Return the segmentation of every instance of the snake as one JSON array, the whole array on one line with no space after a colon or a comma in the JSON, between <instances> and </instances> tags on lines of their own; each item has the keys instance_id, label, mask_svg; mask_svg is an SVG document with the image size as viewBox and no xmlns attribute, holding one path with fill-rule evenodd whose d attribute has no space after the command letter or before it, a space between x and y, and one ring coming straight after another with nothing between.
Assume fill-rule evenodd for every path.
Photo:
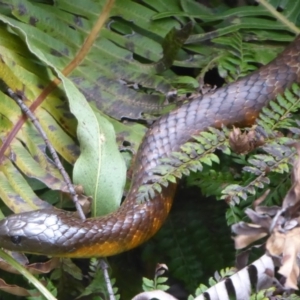
<instances>
[{"instance_id":1,"label":"snake","mask_svg":"<svg viewBox=\"0 0 300 300\"><path fill-rule=\"evenodd\" d=\"M161 164L161 159L169 157L173 151L180 151L182 145L190 140L194 136L211 127L220 128L224 126L252 126L262 109L279 94L281 94L294 83L300 83L300 35L280 54L273 61L250 74L236 81L183 104L174 110L162 116L148 129L134 158L133 167L132 183L125 200L117 210L107 215L84 220L74 217L73 213L57 209L43 209L11 215L0 221L0 247L8 250L29 253L60 257L80 258L101 257L111 256L131 249L143 243L153 236L161 227L168 215L171 208L177 185L171 182L159 192L155 193L153 200L141 202L137 201L140 186L153 181L155 176L152 170Z\"/></svg>"}]
</instances>

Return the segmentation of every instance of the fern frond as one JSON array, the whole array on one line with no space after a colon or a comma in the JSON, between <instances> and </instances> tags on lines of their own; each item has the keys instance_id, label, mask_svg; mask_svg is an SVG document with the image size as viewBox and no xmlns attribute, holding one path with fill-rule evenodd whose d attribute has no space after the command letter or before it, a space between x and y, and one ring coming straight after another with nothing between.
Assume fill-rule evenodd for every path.
<instances>
[{"instance_id":1,"label":"fern frond","mask_svg":"<svg viewBox=\"0 0 300 300\"><path fill-rule=\"evenodd\" d=\"M97 259L91 259L89 269L90 267L89 275L91 280L89 284L82 292L80 296L81 297L88 296L86 297L91 297L94 295L102 295L105 300L109 297L107 289L107 283L102 269L101 268ZM119 288L115 287L116 279L114 278L110 278L110 283L111 283L114 295L113 294L114 299L118 300L120 299L120 295L118 293L118 289Z\"/></svg>"},{"instance_id":2,"label":"fern frond","mask_svg":"<svg viewBox=\"0 0 300 300\"><path fill-rule=\"evenodd\" d=\"M235 32L235 33L229 36L215 38L213 41L218 44L224 45L229 47L228 51L221 56L218 61L218 69L219 73L223 78L227 78L231 82L236 80L248 74L256 69L255 64L257 60L255 56L255 52L243 40L243 36L239 32Z\"/></svg>"},{"instance_id":3,"label":"fern frond","mask_svg":"<svg viewBox=\"0 0 300 300\"><path fill-rule=\"evenodd\" d=\"M299 125L300 121L296 120L291 114L294 113L300 109L299 85L294 84L291 89L287 89L283 95L279 95L276 100L270 102L269 106L264 108L263 109L257 121L261 129L267 137L265 145L260 148L266 153L264 154L257 154L248 159L248 165L243 167L243 171L253 174L255 176L245 187L237 184L227 186L222 192L221 199L225 199L233 205L238 204L241 199L246 200L249 194L254 195L257 189L263 189L265 186L270 184L270 173L278 173L280 174L289 173L291 164L295 153L291 148L284 145L292 144L295 140L292 138L283 137L277 132L281 129L291 129L291 131L297 135L300 133L298 128L291 126Z\"/></svg>"},{"instance_id":4,"label":"fern frond","mask_svg":"<svg viewBox=\"0 0 300 300\"><path fill-rule=\"evenodd\" d=\"M274 130L284 129L288 129L296 123L293 118L290 117L291 113L295 113L300 107L300 88L298 84L293 84L291 89L286 89L283 95L278 95L276 100L270 102L268 107L263 108L257 121L257 124L263 128L269 135L272 135Z\"/></svg>"},{"instance_id":5,"label":"fern frond","mask_svg":"<svg viewBox=\"0 0 300 300\"><path fill-rule=\"evenodd\" d=\"M270 180L267 176L270 172L274 172L282 174L289 172L289 166L292 162L295 155L295 152L289 147L273 143L261 148L268 154L258 154L249 159L248 162L251 165L243 167L243 171L251 173L255 175L252 181L245 186L241 186L236 184L227 186L222 192L221 199L226 199L227 202L238 204L241 197L244 201L248 198L247 194L255 195L257 188L261 189L270 184Z\"/></svg>"},{"instance_id":6,"label":"fern frond","mask_svg":"<svg viewBox=\"0 0 300 300\"><path fill-rule=\"evenodd\" d=\"M199 133L198 135L193 136L193 141L185 143L181 148L181 152L172 152L170 157L160 159L160 164L151 170L152 174L156 175L156 179L152 182L141 186L139 190L138 201L150 201L154 196L156 191L161 193L161 186L168 186L169 182L175 183L184 176L188 176L190 172L203 171L203 164L210 166L214 163L220 163L218 156L214 152L218 149L223 151L224 153L229 154L230 152L228 134L228 130L224 129L223 131L213 128L209 128L207 131Z\"/></svg>"},{"instance_id":7,"label":"fern frond","mask_svg":"<svg viewBox=\"0 0 300 300\"><path fill-rule=\"evenodd\" d=\"M226 187L226 181L219 185L225 187L221 194L219 189L215 189L214 194L232 205L240 204L240 199L245 200L251 195L255 195L258 189L263 189L266 185L270 184L270 174L276 173L283 174L289 172L289 166L293 159L294 154L293 150L285 145L294 142L293 138L282 137L282 134L276 134L281 129L290 129L294 134L299 134L300 130L296 126L300 123L295 120L291 114L297 111L300 107L300 89L298 85L294 84L291 89L287 89L283 95L279 95L276 100L270 102L269 106L263 109L257 121L258 125L257 130L263 133L265 137L265 145L260 147L265 153L253 154L247 161L243 162L239 159L238 163L246 164L242 169L244 173L250 175L246 182L245 186L239 185L239 182L228 182ZM213 153L218 149L226 154L230 154L228 129L224 128L220 130L211 127L207 131L199 133L199 135L193 137L193 141L187 143L182 146L180 152L173 152L169 157L161 159L161 164L153 169L152 173L156 175L154 181L141 187L139 197L140 201L150 200L155 194L155 192L160 192L163 186L167 186L170 181L174 183L185 175L189 175L191 171L203 171L204 164L210 166L215 162L219 164L219 157ZM205 186L205 180L211 185L212 179L206 176L207 172L200 176L203 181L200 185Z\"/></svg>"}]
</instances>

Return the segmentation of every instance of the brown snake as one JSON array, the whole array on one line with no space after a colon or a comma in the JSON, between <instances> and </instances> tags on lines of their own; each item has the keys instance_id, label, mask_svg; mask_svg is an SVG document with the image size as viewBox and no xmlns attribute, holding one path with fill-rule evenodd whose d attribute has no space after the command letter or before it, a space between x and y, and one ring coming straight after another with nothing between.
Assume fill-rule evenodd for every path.
<instances>
[{"instance_id":1,"label":"brown snake","mask_svg":"<svg viewBox=\"0 0 300 300\"><path fill-rule=\"evenodd\" d=\"M295 82L300 83L300 37L297 37L275 60L246 77L206 95L202 99L198 98L163 116L149 129L143 140L135 159L134 172L131 188L125 201L117 211L103 217L93 218L82 221L73 217L69 212L52 209L39 210L10 216L0 222L0 246L9 250L65 257L89 257L110 256L130 249L139 245L147 240L156 233L165 220L171 207L176 187L175 183L171 184L159 194L157 193L153 200L140 204L136 201L138 189L144 183L151 180L151 169L159 163L159 159L167 156L173 151L178 151L181 145L190 139L190 137L211 126L219 128L222 124L226 125L247 126L252 125L263 107Z\"/></svg>"}]
</instances>

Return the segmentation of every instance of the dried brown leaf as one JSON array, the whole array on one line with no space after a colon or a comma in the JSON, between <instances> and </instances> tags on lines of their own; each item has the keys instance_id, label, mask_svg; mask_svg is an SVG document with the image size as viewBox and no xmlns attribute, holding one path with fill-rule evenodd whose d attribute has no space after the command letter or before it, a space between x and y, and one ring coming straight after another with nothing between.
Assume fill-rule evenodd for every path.
<instances>
[{"instance_id":1,"label":"dried brown leaf","mask_svg":"<svg viewBox=\"0 0 300 300\"><path fill-rule=\"evenodd\" d=\"M163 275L167 270L168 272L168 268L166 264L164 264L158 263L156 266L155 272L155 276L157 277Z\"/></svg>"},{"instance_id":2,"label":"dried brown leaf","mask_svg":"<svg viewBox=\"0 0 300 300\"><path fill-rule=\"evenodd\" d=\"M259 146L263 145L264 144L264 140L262 136L258 136L258 135L254 128L247 132L242 133L240 129L234 127L232 131L230 132L229 137L229 142L231 149L235 152L239 154L246 154L248 153Z\"/></svg>"},{"instance_id":3,"label":"dried brown leaf","mask_svg":"<svg viewBox=\"0 0 300 300\"><path fill-rule=\"evenodd\" d=\"M282 254L284 247L285 238L285 234L277 231L278 230L274 230L272 235L271 235L267 241L266 245L266 249L267 249L270 255L274 256L278 256Z\"/></svg>"},{"instance_id":4,"label":"dried brown leaf","mask_svg":"<svg viewBox=\"0 0 300 300\"><path fill-rule=\"evenodd\" d=\"M268 235L266 234L268 233L259 233L255 235L239 235L235 237L234 236L235 248L237 249L241 249L246 247L252 243Z\"/></svg>"},{"instance_id":5,"label":"dried brown leaf","mask_svg":"<svg viewBox=\"0 0 300 300\"><path fill-rule=\"evenodd\" d=\"M289 208L289 210L290 210L295 207L295 206L299 201L300 189L300 185L296 183L295 182L288 192L285 197L283 201L283 203L282 208L286 209Z\"/></svg>"},{"instance_id":6,"label":"dried brown leaf","mask_svg":"<svg viewBox=\"0 0 300 300\"><path fill-rule=\"evenodd\" d=\"M245 212L246 214L251 220L254 224L259 226L264 229L266 230L264 231L268 233L270 226L272 222L272 219L267 215L263 215L256 212L248 208L247 208Z\"/></svg>"},{"instance_id":7,"label":"dried brown leaf","mask_svg":"<svg viewBox=\"0 0 300 300\"><path fill-rule=\"evenodd\" d=\"M271 217L275 216L281 208L278 206L268 206L270 207L264 206L257 206L255 209L256 212L260 214L266 214L270 216Z\"/></svg>"},{"instance_id":8,"label":"dried brown leaf","mask_svg":"<svg viewBox=\"0 0 300 300\"><path fill-rule=\"evenodd\" d=\"M2 279L0 279L0 290L4 291L13 295L19 296L28 297L38 296L40 294L36 292L34 292L34 293L27 290L26 289L16 285L12 285L8 284Z\"/></svg>"},{"instance_id":9,"label":"dried brown leaf","mask_svg":"<svg viewBox=\"0 0 300 300\"><path fill-rule=\"evenodd\" d=\"M286 277L285 287L294 289L298 289L297 284L298 277L300 272L299 267L297 263L297 256L300 251L300 228L297 227L285 233L280 232L277 230L275 230L267 242L266 247L270 254L276 256L282 255L282 265L278 272Z\"/></svg>"},{"instance_id":10,"label":"dried brown leaf","mask_svg":"<svg viewBox=\"0 0 300 300\"><path fill-rule=\"evenodd\" d=\"M267 231L266 230L260 226L256 224L253 224L244 222L240 222L238 223L233 225L232 227L232 231L236 234L250 235L254 235L259 233L263 233Z\"/></svg>"},{"instance_id":11,"label":"dried brown leaf","mask_svg":"<svg viewBox=\"0 0 300 300\"><path fill-rule=\"evenodd\" d=\"M300 157L300 143L293 144L298 153L298 158L295 160L292 175L292 186L286 195L283 201L282 207L270 207L258 206L265 198L268 192L256 200L254 204L255 211L247 208L246 213L251 220L252 224L241 222L232 226L232 231L238 235L234 238L236 248L240 249L245 247L261 238L267 236L271 231L271 234L266 243L266 248L269 254L274 258L281 259L281 266L278 272L286 277L285 287L288 288L298 289L297 283L300 272L297 259L300 254ZM238 135L237 130L234 135ZM243 137L244 141L247 138Z\"/></svg>"},{"instance_id":12,"label":"dried brown leaf","mask_svg":"<svg viewBox=\"0 0 300 300\"><path fill-rule=\"evenodd\" d=\"M58 258L52 258L46 262L40 263L35 263L28 265L24 266L30 273L35 274L41 274L48 273L55 268L60 264L60 259ZM5 261L4 260L0 260L0 269L4 270L11 273L18 274L19 274L19 272Z\"/></svg>"}]
</instances>

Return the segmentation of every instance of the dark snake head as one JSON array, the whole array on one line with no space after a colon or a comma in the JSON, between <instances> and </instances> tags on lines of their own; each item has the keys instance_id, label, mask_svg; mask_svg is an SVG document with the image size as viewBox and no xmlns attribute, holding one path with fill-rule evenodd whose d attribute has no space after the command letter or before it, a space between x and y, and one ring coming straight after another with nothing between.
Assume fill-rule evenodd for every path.
<instances>
[{"instance_id":1,"label":"dark snake head","mask_svg":"<svg viewBox=\"0 0 300 300\"><path fill-rule=\"evenodd\" d=\"M63 234L65 225L57 212L51 209L44 209L46 210L41 210L12 215L0 221L0 247L13 251L20 251L29 253L40 254L46 253L51 256L58 256L63 250L63 245L68 236L68 230L64 231L67 234Z\"/></svg>"}]
</instances>

